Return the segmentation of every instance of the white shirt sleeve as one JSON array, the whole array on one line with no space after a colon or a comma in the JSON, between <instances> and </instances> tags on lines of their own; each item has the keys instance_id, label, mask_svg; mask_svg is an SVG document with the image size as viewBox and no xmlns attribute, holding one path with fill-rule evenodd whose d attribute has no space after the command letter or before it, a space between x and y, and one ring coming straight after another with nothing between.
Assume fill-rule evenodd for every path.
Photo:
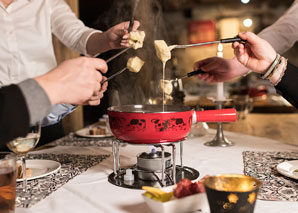
<instances>
[{"instance_id":1,"label":"white shirt sleeve","mask_svg":"<svg viewBox=\"0 0 298 213\"><path fill-rule=\"evenodd\" d=\"M87 42L90 36L95 33L100 33L103 31L95 30L85 26L83 22L77 18L68 5L64 0L52 0L48 2L50 2L51 6L51 26L53 34L63 43L68 47L84 55L88 55L86 49Z\"/></svg>"},{"instance_id":2,"label":"white shirt sleeve","mask_svg":"<svg viewBox=\"0 0 298 213\"><path fill-rule=\"evenodd\" d=\"M258 35L262 38L268 41L278 53L282 54L286 51L291 48L298 39L298 0L295 0L291 7L286 11L284 15L279 18L275 23L261 31Z\"/></svg>"}]
</instances>

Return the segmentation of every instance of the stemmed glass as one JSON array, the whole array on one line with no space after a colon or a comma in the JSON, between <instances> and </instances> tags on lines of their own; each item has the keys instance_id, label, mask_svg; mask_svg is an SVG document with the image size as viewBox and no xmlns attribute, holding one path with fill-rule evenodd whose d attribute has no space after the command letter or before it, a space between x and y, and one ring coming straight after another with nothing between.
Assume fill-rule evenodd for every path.
<instances>
[{"instance_id":1,"label":"stemmed glass","mask_svg":"<svg viewBox=\"0 0 298 213\"><path fill-rule=\"evenodd\" d=\"M37 144L39 140L41 131L41 127L39 122L38 121L35 125L30 127L30 131L28 133L25 137L19 137L13 140L7 144L8 148L19 156L21 157L22 166L23 182L23 187L21 191L17 192L20 200L18 201L24 203L24 207L26 207L29 203L29 197L27 187L26 165L26 156L28 152L34 149L34 148Z\"/></svg>"}]
</instances>

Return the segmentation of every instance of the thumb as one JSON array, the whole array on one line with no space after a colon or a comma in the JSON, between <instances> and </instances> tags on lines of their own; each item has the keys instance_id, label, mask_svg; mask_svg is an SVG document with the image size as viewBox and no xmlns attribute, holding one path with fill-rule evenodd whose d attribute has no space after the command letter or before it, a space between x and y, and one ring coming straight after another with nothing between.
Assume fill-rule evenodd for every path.
<instances>
[{"instance_id":1,"label":"thumb","mask_svg":"<svg viewBox=\"0 0 298 213\"><path fill-rule=\"evenodd\" d=\"M260 43L261 39L261 38L257 36L257 35L252 32L239 32L239 37L245 40L247 40L248 43L252 45L256 45Z\"/></svg>"}]
</instances>

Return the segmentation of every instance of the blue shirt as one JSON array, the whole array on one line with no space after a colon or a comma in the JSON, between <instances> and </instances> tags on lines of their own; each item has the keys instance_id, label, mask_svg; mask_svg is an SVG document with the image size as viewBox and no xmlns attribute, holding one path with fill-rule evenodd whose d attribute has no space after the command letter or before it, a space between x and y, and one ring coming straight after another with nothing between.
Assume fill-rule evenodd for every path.
<instances>
[{"instance_id":1,"label":"blue shirt","mask_svg":"<svg viewBox=\"0 0 298 213\"><path fill-rule=\"evenodd\" d=\"M52 109L51 113L42 119L41 124L42 128L43 127L55 124L62 120L65 116L74 111L74 110L78 107L70 104L57 104L53 106Z\"/></svg>"}]
</instances>

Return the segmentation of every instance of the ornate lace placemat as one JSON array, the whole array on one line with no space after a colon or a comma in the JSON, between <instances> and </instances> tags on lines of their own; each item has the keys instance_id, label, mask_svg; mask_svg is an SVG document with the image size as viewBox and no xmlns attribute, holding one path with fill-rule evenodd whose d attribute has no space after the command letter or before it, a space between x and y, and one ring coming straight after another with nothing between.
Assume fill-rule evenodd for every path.
<instances>
[{"instance_id":1,"label":"ornate lace placemat","mask_svg":"<svg viewBox=\"0 0 298 213\"><path fill-rule=\"evenodd\" d=\"M244 151L243 154L244 170L244 174L254 177L260 180L262 183L258 196L258 198L263 200L278 201L298 201L298 181L294 179L289 178L278 173L276 166L280 163L284 162L285 160L289 160L298 159L298 152L266 152Z\"/></svg>"},{"instance_id":2,"label":"ornate lace placemat","mask_svg":"<svg viewBox=\"0 0 298 213\"><path fill-rule=\"evenodd\" d=\"M104 160L110 156L108 155L85 155L63 154L29 154L26 159L35 159L52 160L60 162L61 166L60 170L55 173L49 175L38 179L28 180L28 188L29 202L25 202L17 196L17 200L16 207L25 207L27 208L32 206L52 193L58 189L70 180L86 171L89 168L96 165ZM22 182L17 182L17 191L22 188Z\"/></svg>"},{"instance_id":3,"label":"ornate lace placemat","mask_svg":"<svg viewBox=\"0 0 298 213\"><path fill-rule=\"evenodd\" d=\"M113 137L97 138L79 137L74 134L75 133L70 133L70 134L66 136L52 142L47 145L52 146L74 146L85 147L90 146L107 147L111 147L112 145Z\"/></svg>"}]
</instances>

